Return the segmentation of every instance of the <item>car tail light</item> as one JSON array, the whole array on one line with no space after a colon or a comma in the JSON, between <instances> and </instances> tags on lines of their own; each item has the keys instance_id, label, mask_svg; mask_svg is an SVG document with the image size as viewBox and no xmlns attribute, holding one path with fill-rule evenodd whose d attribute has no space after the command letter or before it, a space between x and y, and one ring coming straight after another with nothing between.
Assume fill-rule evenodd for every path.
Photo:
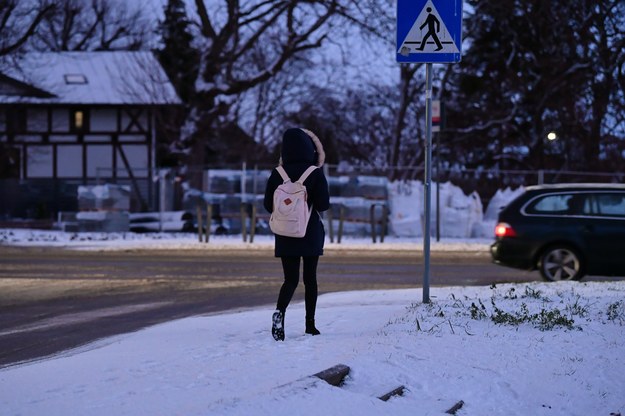
<instances>
[{"instance_id":1,"label":"car tail light","mask_svg":"<svg viewBox=\"0 0 625 416\"><path fill-rule=\"evenodd\" d=\"M505 223L500 223L496 225L495 230L495 236L498 237L514 237L516 236L516 232L514 230L509 224Z\"/></svg>"}]
</instances>

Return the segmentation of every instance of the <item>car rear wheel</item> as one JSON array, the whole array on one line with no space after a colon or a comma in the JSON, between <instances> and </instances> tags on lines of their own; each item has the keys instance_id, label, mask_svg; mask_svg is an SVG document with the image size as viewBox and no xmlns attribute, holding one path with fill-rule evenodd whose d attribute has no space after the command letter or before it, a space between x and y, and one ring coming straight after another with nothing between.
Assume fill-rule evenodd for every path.
<instances>
[{"instance_id":1,"label":"car rear wheel","mask_svg":"<svg viewBox=\"0 0 625 416\"><path fill-rule=\"evenodd\" d=\"M583 276L583 263L580 256L577 251L569 247L563 246L552 246L543 251L539 261L539 269L541 274L544 279L550 281L573 280L580 280Z\"/></svg>"}]
</instances>

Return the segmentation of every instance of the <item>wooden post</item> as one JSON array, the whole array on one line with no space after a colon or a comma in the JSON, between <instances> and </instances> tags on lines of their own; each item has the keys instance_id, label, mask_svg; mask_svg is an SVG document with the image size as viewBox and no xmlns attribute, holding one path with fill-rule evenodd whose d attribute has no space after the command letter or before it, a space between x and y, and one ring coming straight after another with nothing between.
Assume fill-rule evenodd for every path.
<instances>
[{"instance_id":1,"label":"wooden post","mask_svg":"<svg viewBox=\"0 0 625 416\"><path fill-rule=\"evenodd\" d=\"M381 231L380 242L382 243L384 242L384 238L387 232L389 210L387 205L383 203L382 208L383 214L382 223L382 227Z\"/></svg>"},{"instance_id":2,"label":"wooden post","mask_svg":"<svg viewBox=\"0 0 625 416\"><path fill-rule=\"evenodd\" d=\"M405 387L402 385L379 397L378 398L383 401L388 401L391 397L395 396L399 396L403 395L403 394Z\"/></svg>"},{"instance_id":3,"label":"wooden post","mask_svg":"<svg viewBox=\"0 0 625 416\"><path fill-rule=\"evenodd\" d=\"M206 225L205 240L204 238L205 243L209 243L209 238L212 221L212 205L211 203L207 203L206 209L207 227Z\"/></svg>"},{"instance_id":4,"label":"wooden post","mask_svg":"<svg viewBox=\"0 0 625 416\"><path fill-rule=\"evenodd\" d=\"M196 215L198 231L198 237L200 244L202 241L203 226L202 223L202 212L200 204L199 203L196 207Z\"/></svg>"},{"instance_id":5,"label":"wooden post","mask_svg":"<svg viewBox=\"0 0 625 416\"><path fill-rule=\"evenodd\" d=\"M459 402L458 402L444 413L449 414L455 415L457 411L463 407L464 403L461 399Z\"/></svg>"},{"instance_id":6,"label":"wooden post","mask_svg":"<svg viewBox=\"0 0 625 416\"><path fill-rule=\"evenodd\" d=\"M246 205L245 203L241 203L240 208L241 226L241 230L243 242L247 242L247 236L246 217L247 219Z\"/></svg>"},{"instance_id":7,"label":"wooden post","mask_svg":"<svg viewBox=\"0 0 625 416\"><path fill-rule=\"evenodd\" d=\"M340 386L345 378L348 374L351 368L343 364L339 364L332 367L313 375L319 378L334 386Z\"/></svg>"},{"instance_id":8,"label":"wooden post","mask_svg":"<svg viewBox=\"0 0 625 416\"><path fill-rule=\"evenodd\" d=\"M257 208L255 204L252 204L251 209L250 230L250 243L253 243L254 238L255 234L256 222L257 212Z\"/></svg>"},{"instance_id":9,"label":"wooden post","mask_svg":"<svg viewBox=\"0 0 625 416\"><path fill-rule=\"evenodd\" d=\"M371 230L372 242L376 244L376 232L375 227L376 229L375 210L377 204L371 204L370 209L370 220Z\"/></svg>"},{"instance_id":10,"label":"wooden post","mask_svg":"<svg viewBox=\"0 0 625 416\"><path fill-rule=\"evenodd\" d=\"M386 230L388 211L386 204L380 203L373 203L370 208L370 213L371 231L373 243L376 243L376 226L378 222L375 217L375 212L377 207L381 208L382 217L380 220L381 227L380 240L381 243L384 242L384 235L386 234Z\"/></svg>"},{"instance_id":11,"label":"wooden post","mask_svg":"<svg viewBox=\"0 0 625 416\"><path fill-rule=\"evenodd\" d=\"M344 214L345 208L344 210L344 205L341 204L339 210L339 223L338 230L337 243L340 244L341 242L343 231Z\"/></svg>"}]
</instances>

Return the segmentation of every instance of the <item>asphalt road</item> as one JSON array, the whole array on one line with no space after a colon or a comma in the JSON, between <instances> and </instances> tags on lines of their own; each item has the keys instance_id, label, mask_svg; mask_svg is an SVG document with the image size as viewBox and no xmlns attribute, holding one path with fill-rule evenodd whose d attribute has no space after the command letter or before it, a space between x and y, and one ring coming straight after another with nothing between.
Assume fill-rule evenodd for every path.
<instances>
[{"instance_id":1,"label":"asphalt road","mask_svg":"<svg viewBox=\"0 0 625 416\"><path fill-rule=\"evenodd\" d=\"M41 358L77 347L108 336L130 332L158 323L189 316L264 305L273 308L282 279L280 262L270 251L244 250L220 251L136 251L98 252L29 247L25 248L0 246L0 367ZM412 252L371 251L367 252L329 252L321 259L318 271L320 293L354 290L412 288L422 287L423 261L421 254ZM538 273L514 270L493 265L487 252L432 252L430 285L473 285L540 280ZM303 300L303 284L299 286L293 301Z\"/></svg>"}]
</instances>

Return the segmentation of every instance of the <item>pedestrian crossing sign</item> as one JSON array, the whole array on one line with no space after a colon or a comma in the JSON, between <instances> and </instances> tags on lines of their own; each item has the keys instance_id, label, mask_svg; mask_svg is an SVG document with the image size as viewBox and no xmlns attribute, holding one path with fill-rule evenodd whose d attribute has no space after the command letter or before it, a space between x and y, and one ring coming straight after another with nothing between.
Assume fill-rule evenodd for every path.
<instances>
[{"instance_id":1,"label":"pedestrian crossing sign","mask_svg":"<svg viewBox=\"0 0 625 416\"><path fill-rule=\"evenodd\" d=\"M462 36L462 0L397 0L397 62L404 63L448 63L459 62L461 58Z\"/></svg>"}]
</instances>

